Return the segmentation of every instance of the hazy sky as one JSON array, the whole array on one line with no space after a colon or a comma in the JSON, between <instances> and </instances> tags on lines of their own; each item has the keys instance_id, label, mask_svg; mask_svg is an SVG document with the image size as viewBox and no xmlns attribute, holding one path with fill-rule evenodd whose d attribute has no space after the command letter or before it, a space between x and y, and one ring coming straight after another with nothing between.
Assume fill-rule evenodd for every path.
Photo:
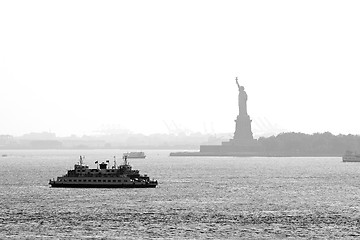
<instances>
[{"instance_id":1,"label":"hazy sky","mask_svg":"<svg viewBox=\"0 0 360 240\"><path fill-rule=\"evenodd\" d=\"M99 129L124 128L141 133L168 132L166 123L172 132L176 125L179 129L204 132L234 132L237 110L237 87L235 83L236 75L248 94L248 112L252 119L254 133L272 131L323 132L360 134L360 1L318 1L314 0L290 1L168 1L17 1L0 1L0 134L18 135L29 132L51 131L63 136L71 134L93 134Z\"/></svg>"}]
</instances>

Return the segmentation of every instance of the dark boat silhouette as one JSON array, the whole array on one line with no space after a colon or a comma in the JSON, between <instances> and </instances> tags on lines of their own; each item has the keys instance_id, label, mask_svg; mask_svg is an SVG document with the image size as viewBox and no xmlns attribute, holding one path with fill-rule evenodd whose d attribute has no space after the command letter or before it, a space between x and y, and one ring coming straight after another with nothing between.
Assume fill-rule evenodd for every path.
<instances>
[{"instance_id":1,"label":"dark boat silhouette","mask_svg":"<svg viewBox=\"0 0 360 240\"><path fill-rule=\"evenodd\" d=\"M129 164L125 155L123 164L117 166L115 158L114 156L114 164L110 169L108 160L99 164L97 160L95 163L97 164L97 168L91 169L86 165L83 162L84 157L80 156L80 160L79 163L75 164L73 170L68 170L68 172L64 175L55 179L50 179L49 184L53 187L80 188L155 188L158 183L156 180L152 180L146 175L141 175L138 170L133 170Z\"/></svg>"}]
</instances>

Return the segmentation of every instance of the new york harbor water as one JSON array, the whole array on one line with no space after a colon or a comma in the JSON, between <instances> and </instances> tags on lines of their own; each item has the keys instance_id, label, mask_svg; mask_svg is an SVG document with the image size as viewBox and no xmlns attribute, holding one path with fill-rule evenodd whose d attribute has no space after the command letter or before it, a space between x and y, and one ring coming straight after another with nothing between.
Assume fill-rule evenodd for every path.
<instances>
[{"instance_id":1,"label":"new york harbor water","mask_svg":"<svg viewBox=\"0 0 360 240\"><path fill-rule=\"evenodd\" d=\"M250 158L230 157L169 157L170 151L148 150L146 159L136 159L129 161L133 168L158 180L159 184L156 189L91 189L49 188L48 183L49 179L62 175L78 161L79 155L85 155L85 163L94 169L96 161L112 160L114 155L120 158L125 150L2 150L0 160L0 239L279 239L283 238L302 239L355 239L360 237L360 163L343 163L340 157L277 158L255 157Z\"/></svg>"}]
</instances>

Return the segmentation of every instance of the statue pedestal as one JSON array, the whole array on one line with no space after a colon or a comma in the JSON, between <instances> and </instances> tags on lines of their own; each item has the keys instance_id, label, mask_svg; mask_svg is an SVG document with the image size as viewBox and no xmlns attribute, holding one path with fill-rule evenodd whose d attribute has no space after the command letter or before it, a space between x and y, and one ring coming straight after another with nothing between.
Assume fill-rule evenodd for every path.
<instances>
[{"instance_id":1,"label":"statue pedestal","mask_svg":"<svg viewBox=\"0 0 360 240\"><path fill-rule=\"evenodd\" d=\"M229 141L231 141L235 143L239 143L240 144L246 142L251 142L255 139L253 139L253 134L251 130L251 121L249 115L245 114L247 115L238 115L236 121L235 119L236 125L236 130L235 128L234 138Z\"/></svg>"}]
</instances>

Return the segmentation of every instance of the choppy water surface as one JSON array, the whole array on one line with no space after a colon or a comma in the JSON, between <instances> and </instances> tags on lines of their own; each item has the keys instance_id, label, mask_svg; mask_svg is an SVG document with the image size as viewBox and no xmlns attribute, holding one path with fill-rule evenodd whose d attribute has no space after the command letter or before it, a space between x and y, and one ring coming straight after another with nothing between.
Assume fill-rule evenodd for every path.
<instances>
[{"instance_id":1,"label":"choppy water surface","mask_svg":"<svg viewBox=\"0 0 360 240\"><path fill-rule=\"evenodd\" d=\"M158 179L160 185L155 189L57 189L48 187L48 179L65 174L66 170L72 168L79 155L86 155L85 162L95 168L94 161L110 159L116 154L120 159L123 151L104 150L38 151L4 151L0 152L9 156L0 158L0 239L16 239L20 238L37 239L214 239L266 239L283 238L304 239L313 238L317 239L340 238L355 239L360 237L360 215L359 204L360 164L352 163L342 163L341 158L268 158L168 157L169 151L147 151L148 158L131 160L131 164L142 173Z\"/></svg>"}]
</instances>

